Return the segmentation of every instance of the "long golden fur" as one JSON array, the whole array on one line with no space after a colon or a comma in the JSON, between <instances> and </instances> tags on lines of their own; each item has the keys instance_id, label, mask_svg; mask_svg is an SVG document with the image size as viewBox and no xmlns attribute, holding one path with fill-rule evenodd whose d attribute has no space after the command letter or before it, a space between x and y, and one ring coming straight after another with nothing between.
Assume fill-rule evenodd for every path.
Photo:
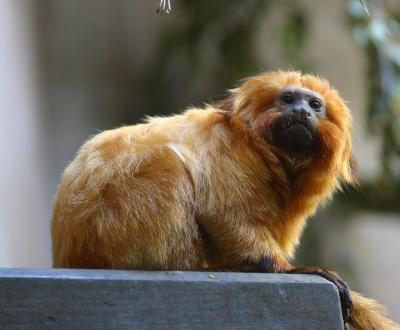
<instances>
[{"instance_id":1,"label":"long golden fur","mask_svg":"<svg viewBox=\"0 0 400 330\"><path fill-rule=\"evenodd\" d=\"M54 267L165 270L198 270L210 267L217 268L248 269L266 257L273 262L272 271L286 271L294 268L286 261L292 257L308 217L338 189L342 182L352 183L351 162L351 114L338 94L325 80L296 72L269 72L248 79L223 102L200 109L190 109L182 114L164 118L152 118L146 123L103 132L87 142L64 172L55 200L52 224ZM275 144L271 131L282 113L272 104L281 89L288 86L297 86L319 93L326 103L326 118L318 119L318 131L311 151L303 155L295 155ZM395 325L383 317L372 302L352 292L354 309L350 321L359 329L393 329Z\"/></svg>"}]
</instances>

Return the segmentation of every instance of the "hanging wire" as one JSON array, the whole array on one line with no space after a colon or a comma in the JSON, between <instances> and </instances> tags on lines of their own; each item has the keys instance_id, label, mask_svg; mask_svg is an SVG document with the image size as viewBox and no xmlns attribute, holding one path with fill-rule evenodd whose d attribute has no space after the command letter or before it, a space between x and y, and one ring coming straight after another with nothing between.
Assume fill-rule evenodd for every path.
<instances>
[{"instance_id":1,"label":"hanging wire","mask_svg":"<svg viewBox=\"0 0 400 330\"><path fill-rule=\"evenodd\" d=\"M160 0L160 4L158 10L157 8L157 13L161 15L165 14L169 14L171 12L172 8L171 9L171 4L170 0Z\"/></svg>"},{"instance_id":2,"label":"hanging wire","mask_svg":"<svg viewBox=\"0 0 400 330\"><path fill-rule=\"evenodd\" d=\"M366 3L364 0L360 0L360 1L362 4L368 16L370 16L370 13Z\"/></svg>"}]
</instances>

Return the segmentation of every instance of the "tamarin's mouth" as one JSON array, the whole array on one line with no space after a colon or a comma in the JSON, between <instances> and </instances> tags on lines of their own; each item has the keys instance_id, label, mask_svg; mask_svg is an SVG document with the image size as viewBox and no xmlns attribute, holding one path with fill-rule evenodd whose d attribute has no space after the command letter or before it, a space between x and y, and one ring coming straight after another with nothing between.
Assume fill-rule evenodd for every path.
<instances>
[{"instance_id":1,"label":"tamarin's mouth","mask_svg":"<svg viewBox=\"0 0 400 330\"><path fill-rule=\"evenodd\" d=\"M306 118L299 116L294 115L292 116L287 116L281 119L276 128L276 133L278 142L283 146L289 149L293 152L301 152L305 151L311 147L313 143L315 129L311 121Z\"/></svg>"},{"instance_id":2,"label":"tamarin's mouth","mask_svg":"<svg viewBox=\"0 0 400 330\"><path fill-rule=\"evenodd\" d=\"M314 128L310 120L303 116L293 115L291 116L285 116L280 122L279 129L284 130L289 129L296 126L303 126L312 135L314 131Z\"/></svg>"}]
</instances>

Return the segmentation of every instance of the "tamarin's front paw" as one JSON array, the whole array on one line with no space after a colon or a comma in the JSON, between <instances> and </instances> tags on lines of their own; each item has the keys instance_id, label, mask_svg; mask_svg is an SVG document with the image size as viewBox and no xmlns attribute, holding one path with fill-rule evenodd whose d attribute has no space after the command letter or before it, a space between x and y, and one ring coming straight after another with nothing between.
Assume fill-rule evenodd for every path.
<instances>
[{"instance_id":1,"label":"tamarin's front paw","mask_svg":"<svg viewBox=\"0 0 400 330\"><path fill-rule=\"evenodd\" d=\"M261 258L258 261L256 265L258 269L258 271L266 273L284 273L288 270L294 268L284 259L279 257L273 256L265 256Z\"/></svg>"},{"instance_id":2,"label":"tamarin's front paw","mask_svg":"<svg viewBox=\"0 0 400 330\"><path fill-rule=\"evenodd\" d=\"M348 322L353 306L352 299L350 293L348 284L342 279L335 272L319 268L315 268L311 267L312 268L295 268L287 272L289 273L298 274L313 274L318 275L333 283L337 288L339 292L341 304L342 312L343 319L345 323Z\"/></svg>"}]
</instances>

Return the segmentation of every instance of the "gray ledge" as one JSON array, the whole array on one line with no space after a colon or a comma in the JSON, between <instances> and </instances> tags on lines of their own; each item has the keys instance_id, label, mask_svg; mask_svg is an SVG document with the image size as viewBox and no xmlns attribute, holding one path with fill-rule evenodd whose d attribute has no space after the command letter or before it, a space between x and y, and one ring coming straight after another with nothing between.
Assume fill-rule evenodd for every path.
<instances>
[{"instance_id":1,"label":"gray ledge","mask_svg":"<svg viewBox=\"0 0 400 330\"><path fill-rule=\"evenodd\" d=\"M20 269L0 269L0 329L153 329L267 329L272 330L295 329L343 329L337 289L331 283L317 276L307 275L264 274L202 272L162 272L52 269L46 270Z\"/></svg>"}]
</instances>

